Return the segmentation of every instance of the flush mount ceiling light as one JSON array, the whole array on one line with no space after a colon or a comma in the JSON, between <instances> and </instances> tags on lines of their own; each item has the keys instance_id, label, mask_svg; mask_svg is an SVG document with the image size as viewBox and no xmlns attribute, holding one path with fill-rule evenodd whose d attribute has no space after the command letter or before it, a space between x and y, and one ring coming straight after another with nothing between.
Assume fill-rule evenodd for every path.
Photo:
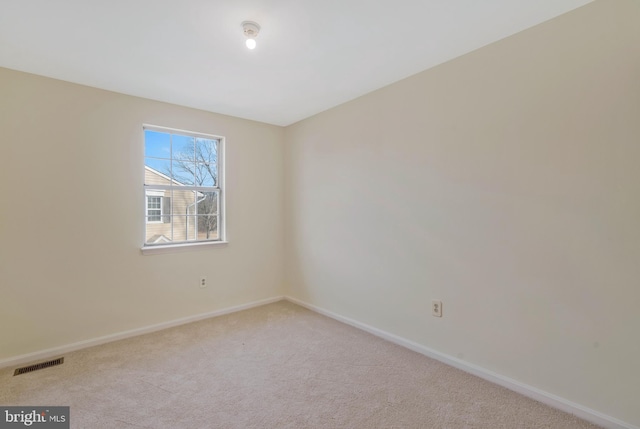
<instances>
[{"instance_id":1,"label":"flush mount ceiling light","mask_svg":"<svg viewBox=\"0 0 640 429\"><path fill-rule=\"evenodd\" d=\"M252 49L256 48L256 43L255 39L260 31L260 27L257 23L250 21L244 21L242 24L244 34L247 38L246 43L247 48Z\"/></svg>"}]
</instances>

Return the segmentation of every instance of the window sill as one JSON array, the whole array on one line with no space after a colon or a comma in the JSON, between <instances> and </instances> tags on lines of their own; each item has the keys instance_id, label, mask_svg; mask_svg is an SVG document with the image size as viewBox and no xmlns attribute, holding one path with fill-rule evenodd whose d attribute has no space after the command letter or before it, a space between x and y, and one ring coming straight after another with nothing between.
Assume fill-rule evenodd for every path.
<instances>
[{"instance_id":1,"label":"window sill","mask_svg":"<svg viewBox=\"0 0 640 429\"><path fill-rule=\"evenodd\" d=\"M205 247L220 245L225 245L229 243L226 241L209 241L205 242L185 243L178 244L160 245L142 247L140 252L144 255L158 254L173 253L197 250L203 249Z\"/></svg>"}]
</instances>

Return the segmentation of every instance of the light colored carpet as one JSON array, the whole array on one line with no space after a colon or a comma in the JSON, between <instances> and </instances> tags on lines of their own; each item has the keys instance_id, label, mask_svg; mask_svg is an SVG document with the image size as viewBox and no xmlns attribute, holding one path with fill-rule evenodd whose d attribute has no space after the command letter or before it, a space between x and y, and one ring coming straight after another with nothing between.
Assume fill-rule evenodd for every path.
<instances>
[{"instance_id":1,"label":"light colored carpet","mask_svg":"<svg viewBox=\"0 0 640 429\"><path fill-rule=\"evenodd\" d=\"M13 377L13 368L0 369L0 405L70 405L72 428L297 428L580 428L597 428L591 424L436 361L290 303L282 302L66 354L63 365Z\"/></svg>"}]
</instances>

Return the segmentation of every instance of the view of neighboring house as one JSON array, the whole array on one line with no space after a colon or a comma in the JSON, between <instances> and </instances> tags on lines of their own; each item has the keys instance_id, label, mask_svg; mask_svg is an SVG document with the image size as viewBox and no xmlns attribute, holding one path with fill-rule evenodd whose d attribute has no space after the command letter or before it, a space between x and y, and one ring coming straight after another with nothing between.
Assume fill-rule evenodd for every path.
<instances>
[{"instance_id":1,"label":"view of neighboring house","mask_svg":"<svg viewBox=\"0 0 640 429\"><path fill-rule=\"evenodd\" d=\"M215 193L211 195L193 190L179 190L183 184L148 166L145 166L146 220L145 244L160 244L174 242L203 240L217 238L217 231L216 212L217 202ZM159 185L159 189L154 189L152 185ZM168 185L172 189L166 189Z\"/></svg>"}]
</instances>

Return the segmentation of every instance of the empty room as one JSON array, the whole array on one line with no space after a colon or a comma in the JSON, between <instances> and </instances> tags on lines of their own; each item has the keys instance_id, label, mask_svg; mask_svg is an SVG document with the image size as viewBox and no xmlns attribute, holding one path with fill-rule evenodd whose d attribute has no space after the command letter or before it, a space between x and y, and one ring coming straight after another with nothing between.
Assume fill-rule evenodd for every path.
<instances>
[{"instance_id":1,"label":"empty room","mask_svg":"<svg viewBox=\"0 0 640 429\"><path fill-rule=\"evenodd\" d=\"M399 0L394 2L283 0L94 1L0 0L0 428L475 428L640 429L640 0Z\"/></svg>"}]
</instances>

